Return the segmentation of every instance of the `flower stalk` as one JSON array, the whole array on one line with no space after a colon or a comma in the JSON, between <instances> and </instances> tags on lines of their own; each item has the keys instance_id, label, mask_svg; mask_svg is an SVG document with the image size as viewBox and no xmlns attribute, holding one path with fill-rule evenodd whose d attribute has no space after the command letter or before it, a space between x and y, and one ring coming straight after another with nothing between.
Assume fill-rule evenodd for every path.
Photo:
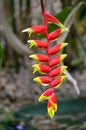
<instances>
[{"instance_id":1,"label":"flower stalk","mask_svg":"<svg viewBox=\"0 0 86 130\"><path fill-rule=\"evenodd\" d=\"M67 66L61 66L60 64L64 59L67 55L66 54L62 54L58 55L58 54L64 47L68 45L68 43L60 43L51 47L50 46L51 42L57 40L60 36L63 33L68 30L68 29L64 27L64 26L60 21L50 14L45 11L44 7L43 0L40 0L41 2L42 13L44 18L44 23L43 25L33 26L26 29L21 32L27 32L29 33L29 37L34 31L37 34L45 34L46 40L46 42L39 40L28 40L28 42L30 46L30 48L32 47L36 47L41 49L45 49L46 50L46 54L35 54L28 56L33 59L38 63L32 66L33 70L33 73L37 72L44 75L45 76L39 76L33 79L33 80L41 85L46 86L48 85L50 87L39 97L38 101L47 100L48 100L47 108L49 116L52 118L54 117L55 113L56 112L58 107L57 102L55 91L55 88L58 88L62 83L65 79L66 78L65 73L65 68L66 70ZM50 33L48 33L48 24L51 22L57 25L60 28L55 30ZM53 58L51 57L53 54Z\"/></svg>"}]
</instances>

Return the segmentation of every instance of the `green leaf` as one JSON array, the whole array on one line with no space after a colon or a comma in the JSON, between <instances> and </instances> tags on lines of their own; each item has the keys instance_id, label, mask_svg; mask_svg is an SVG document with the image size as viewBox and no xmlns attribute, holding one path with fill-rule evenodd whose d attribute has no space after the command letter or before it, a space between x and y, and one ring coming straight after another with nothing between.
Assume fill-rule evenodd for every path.
<instances>
[{"instance_id":1,"label":"green leaf","mask_svg":"<svg viewBox=\"0 0 86 130\"><path fill-rule=\"evenodd\" d=\"M61 101L58 102L59 105L58 110L56 114L58 115L59 114L67 114L71 112L74 114L75 113L77 113L83 111L83 112L86 111L86 98L80 98L76 99L73 99ZM47 113L47 104L45 103L40 103L40 104L28 106L22 109L17 112L14 113L14 116L17 117L21 117L26 118L37 115L46 115Z\"/></svg>"},{"instance_id":2,"label":"green leaf","mask_svg":"<svg viewBox=\"0 0 86 130\"><path fill-rule=\"evenodd\" d=\"M1 66L3 56L3 52L4 48L2 44L0 44L0 68Z\"/></svg>"},{"instance_id":3,"label":"green leaf","mask_svg":"<svg viewBox=\"0 0 86 130\"><path fill-rule=\"evenodd\" d=\"M71 11L73 9L69 7L67 7L64 9L59 13L54 16L61 21L63 24L64 22Z\"/></svg>"},{"instance_id":4,"label":"green leaf","mask_svg":"<svg viewBox=\"0 0 86 130\"><path fill-rule=\"evenodd\" d=\"M32 126L28 123L30 119L30 117L33 117L37 115L37 116L40 115L47 115L47 105L44 101L44 103L42 103L35 105L31 105L24 108L18 111L13 114L14 118L15 119L10 121L6 124L0 124L3 125L5 129L4 130L16 130L16 126L20 124L20 122L24 122L25 126L24 124L24 130L38 130ZM85 113L86 111L86 98L76 98L78 99L62 100L58 102L59 105L58 110L56 114L57 115L59 116L62 115L60 116L65 115L69 115L67 114L74 116L81 113ZM70 116L65 118L59 118L55 121L61 124L68 124L68 126L77 125L83 125L83 122L86 121L86 115L83 116L79 118L77 118L76 122L75 120L71 120ZM50 130L54 130L56 129L52 129ZM2 130L4 129L0 129L1 130Z\"/></svg>"}]
</instances>

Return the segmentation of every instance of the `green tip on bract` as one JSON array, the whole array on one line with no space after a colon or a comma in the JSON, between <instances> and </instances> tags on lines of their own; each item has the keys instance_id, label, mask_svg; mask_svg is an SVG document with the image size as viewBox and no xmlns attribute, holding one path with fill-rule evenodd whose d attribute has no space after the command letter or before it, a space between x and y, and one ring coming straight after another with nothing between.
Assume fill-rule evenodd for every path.
<instances>
[{"instance_id":1,"label":"green tip on bract","mask_svg":"<svg viewBox=\"0 0 86 130\"><path fill-rule=\"evenodd\" d=\"M62 49L68 45L68 43L62 43L61 48Z\"/></svg>"},{"instance_id":2,"label":"green tip on bract","mask_svg":"<svg viewBox=\"0 0 86 130\"><path fill-rule=\"evenodd\" d=\"M34 40L29 40L26 42L30 43L29 48L33 48L31 47L36 46Z\"/></svg>"},{"instance_id":3,"label":"green tip on bract","mask_svg":"<svg viewBox=\"0 0 86 130\"><path fill-rule=\"evenodd\" d=\"M42 101L40 96L38 99L39 102Z\"/></svg>"},{"instance_id":4,"label":"green tip on bract","mask_svg":"<svg viewBox=\"0 0 86 130\"><path fill-rule=\"evenodd\" d=\"M67 57L67 54L62 54L61 56L61 60L62 60Z\"/></svg>"},{"instance_id":5,"label":"green tip on bract","mask_svg":"<svg viewBox=\"0 0 86 130\"><path fill-rule=\"evenodd\" d=\"M46 97L42 95L38 98L38 100L39 102L45 100L49 99L47 98L49 97Z\"/></svg>"},{"instance_id":6,"label":"green tip on bract","mask_svg":"<svg viewBox=\"0 0 86 130\"><path fill-rule=\"evenodd\" d=\"M36 64L32 66L33 70L33 74L38 71L38 64Z\"/></svg>"},{"instance_id":7,"label":"green tip on bract","mask_svg":"<svg viewBox=\"0 0 86 130\"><path fill-rule=\"evenodd\" d=\"M67 69L69 67L67 66L63 66L64 69Z\"/></svg>"},{"instance_id":8,"label":"green tip on bract","mask_svg":"<svg viewBox=\"0 0 86 130\"><path fill-rule=\"evenodd\" d=\"M51 117L49 118L53 118L55 114L55 111L51 109L49 113L48 111L49 116Z\"/></svg>"},{"instance_id":9,"label":"green tip on bract","mask_svg":"<svg viewBox=\"0 0 86 130\"><path fill-rule=\"evenodd\" d=\"M62 81L64 81L67 77L68 76L62 76Z\"/></svg>"},{"instance_id":10,"label":"green tip on bract","mask_svg":"<svg viewBox=\"0 0 86 130\"><path fill-rule=\"evenodd\" d=\"M39 80L39 78L37 77L33 79L34 82L38 82Z\"/></svg>"},{"instance_id":11,"label":"green tip on bract","mask_svg":"<svg viewBox=\"0 0 86 130\"><path fill-rule=\"evenodd\" d=\"M63 45L64 47L68 45L68 43L63 43Z\"/></svg>"},{"instance_id":12,"label":"green tip on bract","mask_svg":"<svg viewBox=\"0 0 86 130\"><path fill-rule=\"evenodd\" d=\"M62 73L66 74L64 73L66 73L67 66L62 66Z\"/></svg>"}]
</instances>

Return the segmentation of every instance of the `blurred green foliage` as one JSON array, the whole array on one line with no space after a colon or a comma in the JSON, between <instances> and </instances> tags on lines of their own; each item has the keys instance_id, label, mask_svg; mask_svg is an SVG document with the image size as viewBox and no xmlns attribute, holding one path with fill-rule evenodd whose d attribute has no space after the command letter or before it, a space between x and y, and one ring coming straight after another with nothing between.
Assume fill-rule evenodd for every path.
<instances>
[{"instance_id":1,"label":"blurred green foliage","mask_svg":"<svg viewBox=\"0 0 86 130\"><path fill-rule=\"evenodd\" d=\"M19 130L16 128L18 125L22 125L24 128L24 130L37 130L37 128L34 128L34 127L30 125L30 121L31 117L37 116L41 116L41 115L45 116L47 115L46 104L47 103L39 103L41 104L26 106L28 107L23 108L20 110L12 114L13 115L6 116L6 118L1 122L0 127L1 129L0 130L3 130L4 127L4 130ZM73 99L61 101L58 102L59 106L58 110L56 114L56 116L59 115L57 116L68 115L68 114L71 116L67 117L69 118L65 117L58 120L57 118L56 121L57 122L63 124L68 124L68 126L79 125L79 126L83 126L83 123L85 127L85 123L84 123L86 120L86 115L82 116L81 117L76 119L76 121L71 119L71 118L68 117L74 116L77 117L77 114L81 114L85 113L86 109L86 98L79 98L77 99ZM22 124L20 123L23 122ZM57 130L56 128L55 130ZM65 128L64 130L66 130Z\"/></svg>"},{"instance_id":2,"label":"blurred green foliage","mask_svg":"<svg viewBox=\"0 0 86 130\"><path fill-rule=\"evenodd\" d=\"M0 43L0 68L2 63L3 53L4 49L3 44Z\"/></svg>"}]
</instances>

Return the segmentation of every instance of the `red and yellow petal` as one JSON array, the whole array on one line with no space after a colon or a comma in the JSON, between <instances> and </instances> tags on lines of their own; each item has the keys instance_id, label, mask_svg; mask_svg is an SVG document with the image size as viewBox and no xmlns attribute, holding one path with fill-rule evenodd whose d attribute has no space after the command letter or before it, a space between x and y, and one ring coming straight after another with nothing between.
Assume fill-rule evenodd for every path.
<instances>
[{"instance_id":1,"label":"red and yellow petal","mask_svg":"<svg viewBox=\"0 0 86 130\"><path fill-rule=\"evenodd\" d=\"M63 29L58 29L54 31L49 34L48 35L48 39L51 40L55 40L60 36L63 31Z\"/></svg>"},{"instance_id":2,"label":"red and yellow petal","mask_svg":"<svg viewBox=\"0 0 86 130\"><path fill-rule=\"evenodd\" d=\"M57 110L57 102L55 93L54 93L49 97L48 102L48 108L47 106L48 110L48 113L51 118L53 118L55 113Z\"/></svg>"},{"instance_id":3,"label":"red and yellow petal","mask_svg":"<svg viewBox=\"0 0 86 130\"><path fill-rule=\"evenodd\" d=\"M30 44L30 48L34 46L34 47L41 48L45 48L45 50L48 46L48 43L40 40L28 40L28 41Z\"/></svg>"},{"instance_id":4,"label":"red and yellow petal","mask_svg":"<svg viewBox=\"0 0 86 130\"><path fill-rule=\"evenodd\" d=\"M49 34L48 35L48 39L52 41L54 41L58 39L60 35L66 31L68 31L68 29L66 28L62 28L58 29L54 31Z\"/></svg>"},{"instance_id":5,"label":"red and yellow petal","mask_svg":"<svg viewBox=\"0 0 86 130\"><path fill-rule=\"evenodd\" d=\"M33 73L35 73L37 71L42 74L44 74L49 73L50 69L47 65L40 64L36 64L32 66L34 70Z\"/></svg>"},{"instance_id":6,"label":"red and yellow petal","mask_svg":"<svg viewBox=\"0 0 86 130\"><path fill-rule=\"evenodd\" d=\"M38 62L48 62L48 56L43 54L35 54L28 56Z\"/></svg>"},{"instance_id":7,"label":"red and yellow petal","mask_svg":"<svg viewBox=\"0 0 86 130\"><path fill-rule=\"evenodd\" d=\"M51 22L55 23L60 24L60 21L52 15L46 12L44 14L45 19L47 22Z\"/></svg>"},{"instance_id":8,"label":"red and yellow petal","mask_svg":"<svg viewBox=\"0 0 86 130\"><path fill-rule=\"evenodd\" d=\"M23 32L28 32L29 33L29 37L33 31L34 32L38 34L42 34L46 32L46 26L44 25L40 25L38 26L33 26L22 31Z\"/></svg>"},{"instance_id":9,"label":"red and yellow petal","mask_svg":"<svg viewBox=\"0 0 86 130\"><path fill-rule=\"evenodd\" d=\"M48 50L48 54L51 55L57 54L59 52L66 46L69 44L67 43L62 43L57 45L56 45L52 47Z\"/></svg>"},{"instance_id":10,"label":"red and yellow petal","mask_svg":"<svg viewBox=\"0 0 86 130\"><path fill-rule=\"evenodd\" d=\"M56 77L62 74L63 72L64 74L64 72L67 67L68 66L59 66L59 67L54 69L49 73L50 77Z\"/></svg>"},{"instance_id":11,"label":"red and yellow petal","mask_svg":"<svg viewBox=\"0 0 86 130\"><path fill-rule=\"evenodd\" d=\"M66 76L61 76L55 79L51 82L51 86L55 88L59 87L66 78Z\"/></svg>"},{"instance_id":12,"label":"red and yellow petal","mask_svg":"<svg viewBox=\"0 0 86 130\"><path fill-rule=\"evenodd\" d=\"M41 77L37 77L32 80L44 86L46 86L51 82L51 78L47 76L39 76Z\"/></svg>"},{"instance_id":13,"label":"red and yellow petal","mask_svg":"<svg viewBox=\"0 0 86 130\"><path fill-rule=\"evenodd\" d=\"M49 61L49 66L52 67L59 65L67 55L68 54L64 54L57 56Z\"/></svg>"},{"instance_id":14,"label":"red and yellow petal","mask_svg":"<svg viewBox=\"0 0 86 130\"><path fill-rule=\"evenodd\" d=\"M54 89L52 88L47 89L39 98L38 101L42 101L47 99L51 96L54 91Z\"/></svg>"}]
</instances>

